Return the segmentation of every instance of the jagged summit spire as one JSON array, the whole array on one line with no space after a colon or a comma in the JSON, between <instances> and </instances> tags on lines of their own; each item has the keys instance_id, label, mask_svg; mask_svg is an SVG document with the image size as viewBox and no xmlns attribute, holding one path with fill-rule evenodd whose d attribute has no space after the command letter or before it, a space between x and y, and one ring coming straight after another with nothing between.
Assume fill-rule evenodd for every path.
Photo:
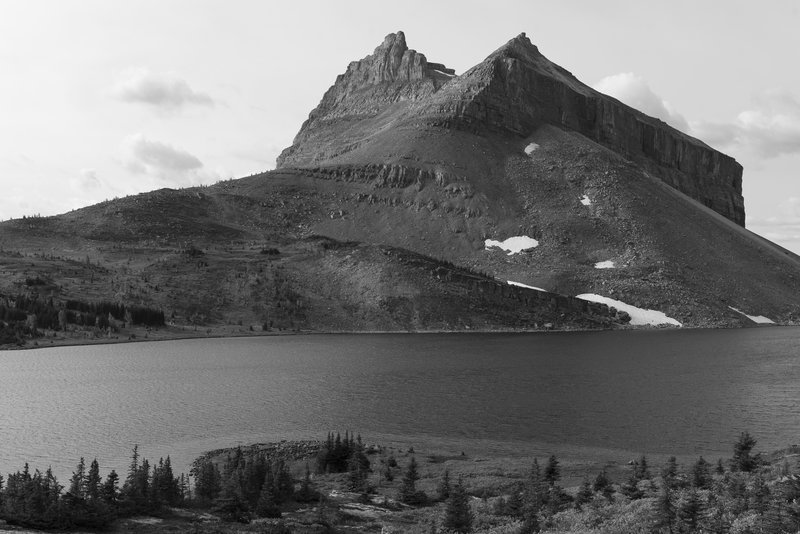
<instances>
[{"instance_id":1,"label":"jagged summit spire","mask_svg":"<svg viewBox=\"0 0 800 534\"><path fill-rule=\"evenodd\" d=\"M374 116L398 101L418 101L431 95L455 76L455 72L442 64L429 62L425 55L409 48L403 31L397 31L386 36L370 55L349 64L346 71L338 76L333 86L328 89L319 105L310 114L294 141L293 145L282 152L277 161L278 167L291 163L326 156L321 153L297 155L296 150L314 130L317 124L345 117L353 118Z\"/></svg>"},{"instance_id":2,"label":"jagged summit spire","mask_svg":"<svg viewBox=\"0 0 800 534\"><path fill-rule=\"evenodd\" d=\"M517 56L521 55L539 58L543 57L539 51L537 46L533 44L524 31L515 37L509 40L492 54L494 56L500 55L507 56Z\"/></svg>"},{"instance_id":3,"label":"jagged summit spire","mask_svg":"<svg viewBox=\"0 0 800 534\"><path fill-rule=\"evenodd\" d=\"M379 46L392 46L396 44L403 47L403 48L407 49L406 41L404 32L401 30L396 31L398 32L388 34L384 39L383 44Z\"/></svg>"}]
</instances>

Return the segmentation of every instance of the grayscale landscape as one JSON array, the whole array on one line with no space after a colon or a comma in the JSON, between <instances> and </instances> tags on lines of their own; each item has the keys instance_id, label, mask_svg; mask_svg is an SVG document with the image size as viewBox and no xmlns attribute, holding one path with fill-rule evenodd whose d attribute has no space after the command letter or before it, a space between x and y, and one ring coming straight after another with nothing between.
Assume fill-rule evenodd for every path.
<instances>
[{"instance_id":1,"label":"grayscale landscape","mask_svg":"<svg viewBox=\"0 0 800 534\"><path fill-rule=\"evenodd\" d=\"M603 33L598 49L628 51L634 59L663 53L664 75L698 87L686 97L698 119L689 121L632 71L608 76L591 85L541 52L549 43L517 28L536 27L559 43L554 23L560 13L587 27L615 13L647 18L641 7L616 5L603 15L592 6L558 7L536 23L488 15L492 30L484 35L474 20L431 41L422 22L407 14L375 24L371 6L356 1L369 27L306 37L293 49L288 39L301 29L284 27L286 47L247 53L268 76L246 74L253 87L202 67L202 57L231 72L248 72L247 63L200 39L200 28L240 28L235 47L270 38L259 30L256 15L304 20L297 6L242 3L243 12L214 3L170 3L160 15L153 5L84 3L68 8L48 1L43 27L63 32L58 13L87 33L65 47L94 74L112 64L128 68L64 108L85 120L57 146L46 141L58 128L35 130L41 116L31 88L8 118L19 134L0 137L9 148L0 161L5 198L0 206L0 531L347 533L764 533L800 531L800 411L800 260L794 215L800 105L791 72L780 89L767 88L731 123L718 118L726 97L713 98L714 69L689 80L696 67L671 61L674 50L657 42L620 43ZM44 58L33 43L1 59L20 77L28 64L63 80L82 79L66 63ZM661 7L658 12L672 24L652 31L694 44L728 37L729 29L702 30ZM114 42L105 54L89 42L148 27L152 15L154 42L137 47ZM59 183L60 165L92 150L99 164ZM569 49L615 68L621 59L593 51L591 40L576 39ZM0 27L11 38L34 23L36 8L10 2L23 25ZM284 146L241 138L256 116ZM341 16L347 8L313 3L314 20ZM311 98L304 120L289 124L286 111ZM112 157L105 137L134 126ZM782 24L800 21L797 6L781 2ZM207 91L174 74L181 65L206 83ZM204 147L204 161L181 147L182 140ZM403 20L417 31L386 33ZM489 37L503 34L490 48L472 51ZM750 202L750 163L759 182ZM39 137L51 156L25 144ZM753 20L776 20L747 6ZM529 15L539 6L508 2ZM153 131L174 137L168 142L149 137Z\"/></svg>"}]
</instances>

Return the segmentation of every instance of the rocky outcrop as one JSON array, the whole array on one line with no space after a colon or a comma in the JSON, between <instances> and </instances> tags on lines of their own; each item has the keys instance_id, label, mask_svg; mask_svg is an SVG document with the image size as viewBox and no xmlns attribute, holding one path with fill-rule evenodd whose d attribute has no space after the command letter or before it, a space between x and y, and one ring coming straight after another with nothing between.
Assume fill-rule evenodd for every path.
<instances>
[{"instance_id":1,"label":"rocky outcrop","mask_svg":"<svg viewBox=\"0 0 800 534\"><path fill-rule=\"evenodd\" d=\"M578 132L626 157L638 160L652 173L670 185L742 226L745 218L742 190L742 167L732 158L715 150L659 120L644 114L583 84L567 71L547 60L523 33L512 40L429 99L418 106L417 113L430 117L447 126L480 130L500 130L528 137L544 122Z\"/></svg>"},{"instance_id":2,"label":"rocky outcrop","mask_svg":"<svg viewBox=\"0 0 800 534\"><path fill-rule=\"evenodd\" d=\"M316 178L349 182L368 183L375 187L403 188L415 185L420 188L429 183L434 183L440 186L445 186L452 183L462 182L463 178L456 175L438 170L430 170L392 164L370 164L362 166L356 166L346 165L304 168L300 171L288 171Z\"/></svg>"},{"instance_id":3,"label":"rocky outcrop","mask_svg":"<svg viewBox=\"0 0 800 534\"><path fill-rule=\"evenodd\" d=\"M304 159L305 154L296 154L298 148L307 143L312 142L319 129L337 120L351 121L355 118L363 119L375 116L394 103L402 101L415 101L430 96L453 77L455 72L440 63L429 63L424 54L408 48L403 31L388 35L372 54L358 61L351 62L345 73L338 76L333 86L328 89L319 105L313 110L295 138L293 145L282 152L277 161L278 167L296 164Z\"/></svg>"},{"instance_id":4,"label":"rocky outcrop","mask_svg":"<svg viewBox=\"0 0 800 534\"><path fill-rule=\"evenodd\" d=\"M338 78L303 125L294 142L278 159L278 167L305 167L326 165L342 155L362 150L365 144L394 145L393 141L378 142L382 134L402 124L413 123L419 132L427 127L464 130L484 137L496 133L506 136L530 137L541 125L548 124L577 132L640 164L650 174L742 226L745 218L742 190L742 167L732 158L673 128L583 84L567 71L546 59L524 34L520 34L467 72L458 76L441 64L429 63L423 55L407 47L403 33L389 34L373 54L349 65L347 71ZM361 155L360 165L383 164L388 151L383 149L379 156Z\"/></svg>"}]
</instances>

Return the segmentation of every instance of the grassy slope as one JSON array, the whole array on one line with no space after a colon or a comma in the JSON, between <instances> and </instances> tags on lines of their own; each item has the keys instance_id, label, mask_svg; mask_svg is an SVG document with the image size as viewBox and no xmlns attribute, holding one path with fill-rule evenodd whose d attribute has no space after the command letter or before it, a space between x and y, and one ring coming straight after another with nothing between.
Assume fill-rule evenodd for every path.
<instances>
[{"instance_id":1,"label":"grassy slope","mask_svg":"<svg viewBox=\"0 0 800 534\"><path fill-rule=\"evenodd\" d=\"M203 193L209 208L195 216L196 239L170 236L181 217L145 217L125 206L152 202L148 196L124 200L118 212L141 227L131 231L157 238L112 243L80 237L74 220L80 220L86 236L95 238L105 218L90 213L108 209L95 207L61 218L36 219L6 223L0 253L0 295L37 294L46 299L94 301L107 300L164 309L169 329L127 329L111 336L115 339L130 337L154 339L200 335L231 335L311 331L518 329L533 329L548 323L565 328L596 328L610 325L607 318L552 310L546 305L524 305L517 297L527 291L518 289L514 295L476 290L476 283L499 289L502 284L483 276L405 250L382 246L337 242L324 238L289 239L290 234L304 230L285 230L291 215L274 226L268 217L253 223L246 215L205 219L209 211L229 209L231 205L254 202L249 196ZM108 334L90 329L74 329L67 334L50 332L48 342L108 341ZM180 206L180 196L193 200L196 195L185 191L174 193L173 209ZM268 236L276 225L276 241L255 241L258 235ZM25 279L39 277L46 284L27 287ZM227 241L225 235L248 236L251 240ZM70 235L69 246L59 248L63 235ZM260 225L264 233L251 230L245 224Z\"/></svg>"},{"instance_id":2,"label":"grassy slope","mask_svg":"<svg viewBox=\"0 0 800 534\"><path fill-rule=\"evenodd\" d=\"M598 293L642 307L658 309L690 326L749 324L727 306L733 306L753 315L763 314L781 323L794 323L800 315L800 262L796 256L735 225L649 175L645 169L579 135L544 125L528 138L471 134L466 132L399 124L327 163L331 165L386 161L456 174L456 182L441 186L432 183L400 189L373 186L368 202L355 202L346 197L340 206L347 216L319 221L313 231L339 238L387 243L438 256L488 272L501 279L511 279L565 294ZM484 238L502 239L522 233L539 239L540 247L513 257L483 250ZM617 269L597 270L592 265L609 259L615 262ZM540 146L528 157L523 150L532 141ZM584 194L591 199L590 207L580 203ZM339 184L346 190L353 184Z\"/></svg>"},{"instance_id":3,"label":"grassy slope","mask_svg":"<svg viewBox=\"0 0 800 534\"><path fill-rule=\"evenodd\" d=\"M0 224L0 248L8 252L0 293L14 295L27 273L40 272L58 286L52 294L85 300L109 299L161 307L180 325L242 325L246 333L273 319L273 329L360 330L491 328L530 326L545 321L583 327L588 323L554 316L521 316L509 307L490 314L488 302L468 304L477 295L440 285L432 287L424 276L390 255L363 252L346 261L339 251L314 251L302 240L315 233L341 240L401 248L486 273L501 280L513 280L564 294L597 293L645 308L658 309L689 326L747 325L749 321L728 307L790 324L800 318L800 260L794 255L750 233L649 176L645 170L581 136L548 126L540 127L530 138L484 135L420 125L412 121L382 131L327 163L355 166L380 161L447 173L444 183L430 180L405 187L382 186L370 173L343 181L310 176L308 171L285 169L201 188L159 191L106 202L56 217L16 220ZM513 256L483 247L485 238L502 240L515 234L538 238L540 247ZM179 251L193 245L206 253L194 259ZM282 250L277 259L258 254L263 247ZM594 269L594 262L614 260L616 269ZM12 259L17 251L32 259L32 265ZM530 141L540 145L529 157L523 151ZM588 207L579 202L585 194L592 200ZM293 309L300 296L302 311Z\"/></svg>"}]
</instances>

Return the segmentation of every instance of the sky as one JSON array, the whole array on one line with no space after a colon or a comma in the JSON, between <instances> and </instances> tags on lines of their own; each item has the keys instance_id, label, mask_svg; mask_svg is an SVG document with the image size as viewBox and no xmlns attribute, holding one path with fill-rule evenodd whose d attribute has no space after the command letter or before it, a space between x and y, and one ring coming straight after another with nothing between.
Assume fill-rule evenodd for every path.
<instances>
[{"instance_id":1,"label":"sky","mask_svg":"<svg viewBox=\"0 0 800 534\"><path fill-rule=\"evenodd\" d=\"M406 1L398 4L371 1L137 0L0 0L0 220L27 215L54 215L104 200L160 188L206 184L272 169L281 150L290 145L302 123L347 64L371 53L387 33L404 30L409 47L462 73L523 31L543 54L591 86L661 119L737 159L744 167L744 194L748 228L800 254L800 41L800 3L790 0L672 0L668 2L624 0Z\"/></svg>"}]
</instances>

